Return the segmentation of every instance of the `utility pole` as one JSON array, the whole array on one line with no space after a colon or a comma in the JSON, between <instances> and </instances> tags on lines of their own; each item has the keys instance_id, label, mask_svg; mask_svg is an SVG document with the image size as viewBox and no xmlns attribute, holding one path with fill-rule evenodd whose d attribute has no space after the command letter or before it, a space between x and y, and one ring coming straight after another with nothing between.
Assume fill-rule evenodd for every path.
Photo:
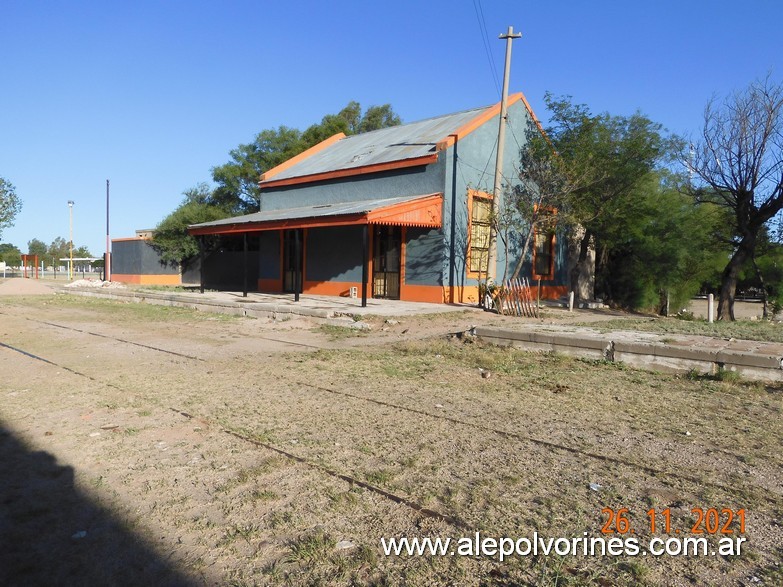
<instances>
[{"instance_id":1,"label":"utility pole","mask_svg":"<svg viewBox=\"0 0 783 587\"><path fill-rule=\"evenodd\" d=\"M107 178L106 183L106 250L104 262L104 281L111 281L110 237L109 224L109 181Z\"/></svg>"},{"instance_id":2,"label":"utility pole","mask_svg":"<svg viewBox=\"0 0 783 587\"><path fill-rule=\"evenodd\" d=\"M74 201L70 200L68 201L69 211L69 248L70 252L69 265L69 280L73 280L73 211Z\"/></svg>"},{"instance_id":3,"label":"utility pole","mask_svg":"<svg viewBox=\"0 0 783 587\"><path fill-rule=\"evenodd\" d=\"M494 180L493 198L491 204L491 219L487 279L497 280L497 217L502 207L502 170L504 153L505 131L507 119L507 104L511 57L512 41L522 37L521 33L514 34L513 27L509 26L506 34L499 35L499 39L506 39L505 61L498 135L497 155Z\"/></svg>"}]
</instances>

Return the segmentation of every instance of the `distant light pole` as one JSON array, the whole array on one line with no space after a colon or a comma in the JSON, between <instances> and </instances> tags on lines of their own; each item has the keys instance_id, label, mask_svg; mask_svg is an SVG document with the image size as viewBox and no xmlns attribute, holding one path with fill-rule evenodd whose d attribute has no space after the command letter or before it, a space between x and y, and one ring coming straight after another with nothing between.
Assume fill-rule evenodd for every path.
<instances>
[{"instance_id":1,"label":"distant light pole","mask_svg":"<svg viewBox=\"0 0 783 587\"><path fill-rule=\"evenodd\" d=\"M69 271L69 280L73 280L73 209L74 203L73 199L68 201L69 211L69 221L70 237L69 246L70 250Z\"/></svg>"}]
</instances>

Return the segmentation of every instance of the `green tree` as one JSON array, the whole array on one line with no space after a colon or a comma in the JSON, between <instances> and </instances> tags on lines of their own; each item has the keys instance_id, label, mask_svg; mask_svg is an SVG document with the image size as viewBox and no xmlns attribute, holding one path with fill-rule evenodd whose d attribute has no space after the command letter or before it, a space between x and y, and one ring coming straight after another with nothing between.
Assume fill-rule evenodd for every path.
<instances>
[{"instance_id":1,"label":"green tree","mask_svg":"<svg viewBox=\"0 0 783 587\"><path fill-rule=\"evenodd\" d=\"M34 238L28 241L28 255L37 255L41 260L45 260L47 256L47 252L48 248L46 244L42 241L38 239Z\"/></svg>"},{"instance_id":2,"label":"green tree","mask_svg":"<svg viewBox=\"0 0 783 587\"><path fill-rule=\"evenodd\" d=\"M631 193L627 203L629 209L616 228L617 236L604 244L603 250L605 271L600 274L600 287L607 298L625 307L667 313L684 307L689 299L699 291L703 282L715 273L726 254L726 248L716 244L713 235L720 218L715 209L695 205L685 192L683 180L664 171L649 173Z\"/></svg>"},{"instance_id":3,"label":"green tree","mask_svg":"<svg viewBox=\"0 0 783 587\"><path fill-rule=\"evenodd\" d=\"M0 260L6 263L10 267L17 267L21 265L21 252L19 248L12 244L8 243L2 243L0 246Z\"/></svg>"},{"instance_id":4,"label":"green tree","mask_svg":"<svg viewBox=\"0 0 783 587\"><path fill-rule=\"evenodd\" d=\"M753 257L745 263L738 275L737 290L752 296L758 295L762 298L763 317L768 319L770 302L774 313L779 312L783 307L783 245L778 241L777 226L766 226L760 231L756 248ZM725 266L725 257L714 285L719 288L722 271ZM729 249L727 257L731 255L733 250Z\"/></svg>"},{"instance_id":5,"label":"green tree","mask_svg":"<svg viewBox=\"0 0 783 587\"><path fill-rule=\"evenodd\" d=\"M303 140L301 131L281 125L277 130L271 129L265 130L258 134L252 143L240 145L229 153L232 161L212 169L213 180L218 184L211 199L214 205L225 208L232 214L241 214L258 210L260 201L259 178L263 172L298 154L308 148Z\"/></svg>"},{"instance_id":6,"label":"green tree","mask_svg":"<svg viewBox=\"0 0 783 587\"><path fill-rule=\"evenodd\" d=\"M16 215L21 211L22 203L16 193L14 186L4 178L0 177L0 236L4 229L13 225Z\"/></svg>"},{"instance_id":7,"label":"green tree","mask_svg":"<svg viewBox=\"0 0 783 587\"><path fill-rule=\"evenodd\" d=\"M188 225L259 211L261 196L258 184L261 174L306 150L312 146L338 133L349 135L399 124L401 119L393 111L390 105L372 106L363 114L358 102L352 101L338 113L324 116L321 122L310 126L303 132L297 129L282 126L277 129L267 129L258 134L252 143L242 144L230 152L231 162L212 168L212 177L217 186L213 189L202 183L184 193L185 198L178 208L163 220L158 226L152 242L164 261L172 263L181 263L198 252L198 242L186 233Z\"/></svg>"},{"instance_id":8,"label":"green tree","mask_svg":"<svg viewBox=\"0 0 783 587\"><path fill-rule=\"evenodd\" d=\"M230 213L229 209L213 204L212 195L207 185L202 183L184 192L185 198L178 208L158 224L153 235L152 244L158 252L164 262L175 264L181 263L197 255L199 251L198 242L195 238L187 233L187 227L193 224L212 221L227 217Z\"/></svg>"},{"instance_id":9,"label":"green tree","mask_svg":"<svg viewBox=\"0 0 783 587\"><path fill-rule=\"evenodd\" d=\"M591 244L595 244L598 259L596 271L601 271L607 247L618 240L625 238L624 231L634 212L632 194L670 150L675 141L663 137L663 128L638 112L630 116L593 115L585 105L573 105L569 97L556 99L547 93L546 102L551 114L550 127L547 131L556 152L547 156L560 159L559 165L569 185L567 197L562 198L558 212L559 222L584 229L579 242L579 254L570 276L571 288L575 291L587 264Z\"/></svg>"},{"instance_id":10,"label":"green tree","mask_svg":"<svg viewBox=\"0 0 783 587\"><path fill-rule=\"evenodd\" d=\"M665 135L661 126L638 113L631 116L592 115L586 106L573 104L569 98L556 99L547 94L546 100L551 113L551 125L546 135L533 128L521 154L521 185L511 199L516 217L522 220L519 240L527 252L533 227L539 222L549 220L540 210L556 208L558 225L570 229L578 243L578 258L570 276L571 287L576 294L592 247L596 253L595 289L601 297L626 307L664 311L671 305L678 307L699 290L703 281L711 277L728 250L714 238L722 216L715 210L697 206L685 195L687 184L683 176L669 171L662 165L675 159L681 144L678 138ZM517 275L522 265L522 258L514 270Z\"/></svg>"},{"instance_id":11,"label":"green tree","mask_svg":"<svg viewBox=\"0 0 783 587\"><path fill-rule=\"evenodd\" d=\"M358 133L368 132L394 126L401 125L401 118L394 112L390 104L385 104L380 106L370 106L364 114L359 122Z\"/></svg>"},{"instance_id":12,"label":"green tree","mask_svg":"<svg viewBox=\"0 0 783 587\"><path fill-rule=\"evenodd\" d=\"M87 246L80 246L74 248L73 253L74 258L92 258L93 256L89 250Z\"/></svg>"},{"instance_id":13,"label":"green tree","mask_svg":"<svg viewBox=\"0 0 783 587\"><path fill-rule=\"evenodd\" d=\"M352 101L338 113L324 116L321 122L310 126L304 132L284 126L274 129L265 130L258 134L252 143L242 144L230 152L231 162L212 168L212 178L217 185L212 196L212 204L228 209L233 215L259 211L261 194L258 185L261 174L322 141L340 132L350 135L401 124L401 120L389 104L369 107L363 114L359 102Z\"/></svg>"},{"instance_id":14,"label":"green tree","mask_svg":"<svg viewBox=\"0 0 783 587\"><path fill-rule=\"evenodd\" d=\"M760 236L766 225L783 210L783 85L775 85L768 79L753 83L744 91L733 95L720 104L713 100L706 106L701 136L681 155L694 177L692 193L695 200L727 209L724 231L732 246L732 254L722 273L718 310L718 320L734 320L734 299L740 274L746 264L754 259Z\"/></svg>"},{"instance_id":15,"label":"green tree","mask_svg":"<svg viewBox=\"0 0 783 587\"><path fill-rule=\"evenodd\" d=\"M47 259L52 259L53 265L58 266L65 261L60 260L70 258L70 247L69 242L62 237L56 237L52 242L47 249L46 254Z\"/></svg>"},{"instance_id":16,"label":"green tree","mask_svg":"<svg viewBox=\"0 0 783 587\"><path fill-rule=\"evenodd\" d=\"M767 310L768 299L771 303L773 313L780 312L783 308L783 245L768 240L765 244L765 250L763 255L757 255L754 265L755 286L762 292L764 307L764 317L767 317Z\"/></svg>"}]
</instances>

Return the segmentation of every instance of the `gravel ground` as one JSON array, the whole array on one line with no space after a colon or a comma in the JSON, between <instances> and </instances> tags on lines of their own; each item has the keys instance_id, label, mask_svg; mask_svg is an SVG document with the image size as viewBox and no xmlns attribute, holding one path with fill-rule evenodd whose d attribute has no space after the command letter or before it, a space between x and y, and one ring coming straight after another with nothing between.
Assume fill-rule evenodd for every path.
<instances>
[{"instance_id":1,"label":"gravel ground","mask_svg":"<svg viewBox=\"0 0 783 587\"><path fill-rule=\"evenodd\" d=\"M396 324L368 317L369 331L359 331L310 320L265 321L205 314L181 309L48 295L0 298L0 464L2 468L0 530L0 584L338 585L703 585L780 584L783 536L783 391L755 384L655 374L606 364L490 347L446 333L464 332L478 316L490 323L507 324L502 317L464 312L399 319ZM738 510L745 510L747 542L741 556L514 556L501 563L496 557L384 556L380 537L517 537L601 537L611 514L625 507L638 541L662 536L660 517L667 508L673 528L689 536L700 528L694 508L733 512L732 538L738 537ZM657 511L660 526L653 534L646 511ZM712 549L721 535L707 534Z\"/></svg>"}]
</instances>

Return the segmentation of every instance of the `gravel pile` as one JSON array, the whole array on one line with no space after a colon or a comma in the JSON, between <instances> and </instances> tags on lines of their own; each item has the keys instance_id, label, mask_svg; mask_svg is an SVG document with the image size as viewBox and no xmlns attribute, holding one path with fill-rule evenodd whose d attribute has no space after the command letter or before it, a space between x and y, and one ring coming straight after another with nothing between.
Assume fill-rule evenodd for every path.
<instances>
[{"instance_id":1,"label":"gravel pile","mask_svg":"<svg viewBox=\"0 0 783 587\"><path fill-rule=\"evenodd\" d=\"M72 288L89 288L96 289L100 288L117 289L125 289L126 286L118 282L101 281L100 279L80 279L65 285L65 287Z\"/></svg>"}]
</instances>

